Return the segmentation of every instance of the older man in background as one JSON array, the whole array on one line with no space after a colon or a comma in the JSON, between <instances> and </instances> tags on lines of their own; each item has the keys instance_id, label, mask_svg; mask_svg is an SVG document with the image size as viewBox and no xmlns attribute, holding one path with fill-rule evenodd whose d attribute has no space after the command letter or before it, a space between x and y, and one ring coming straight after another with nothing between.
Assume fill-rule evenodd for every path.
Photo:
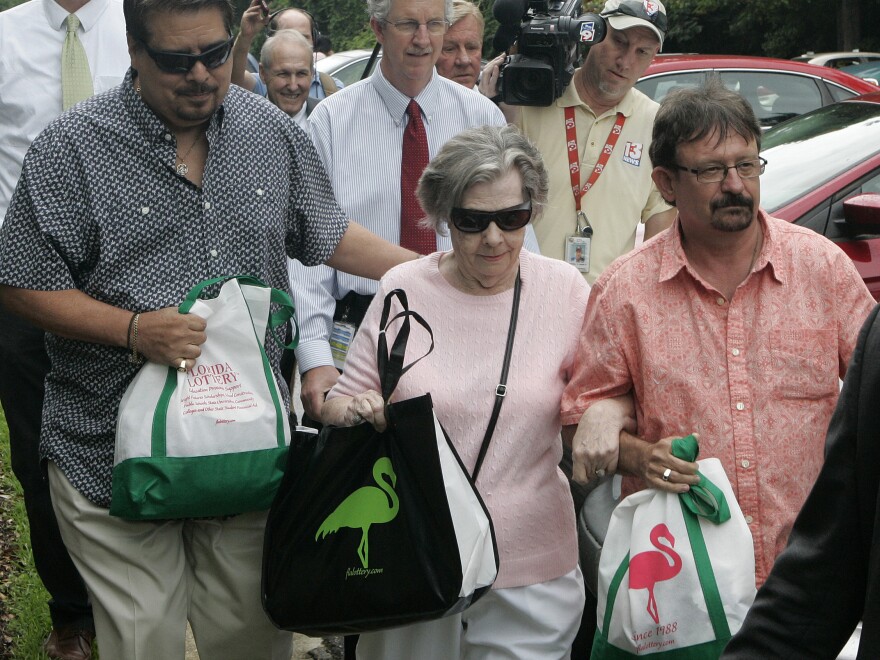
<instances>
[{"instance_id":1,"label":"older man in background","mask_svg":"<svg viewBox=\"0 0 880 660\"><path fill-rule=\"evenodd\" d=\"M436 67L439 74L470 89L474 89L480 76L484 26L484 18L478 7L467 0L452 0L452 24L444 36L443 43Z\"/></svg>"},{"instance_id":2,"label":"older man in background","mask_svg":"<svg viewBox=\"0 0 880 660\"><path fill-rule=\"evenodd\" d=\"M310 129L307 118L319 101L308 95L314 72L314 64L312 48L308 41L296 30L280 30L266 40L261 51L259 76L267 88L267 98L275 105L287 114L308 134Z\"/></svg>"}]
</instances>

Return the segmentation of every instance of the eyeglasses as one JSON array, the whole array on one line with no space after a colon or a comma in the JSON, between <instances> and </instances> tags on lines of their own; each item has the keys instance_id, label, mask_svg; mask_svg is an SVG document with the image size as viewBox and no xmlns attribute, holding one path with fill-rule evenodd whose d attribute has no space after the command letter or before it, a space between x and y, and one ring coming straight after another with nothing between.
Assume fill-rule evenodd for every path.
<instances>
[{"instance_id":1,"label":"eyeglasses","mask_svg":"<svg viewBox=\"0 0 880 660\"><path fill-rule=\"evenodd\" d=\"M415 20L390 21L382 19L381 22L387 25L391 25L399 32L406 35L414 35L422 25L425 25L429 34L434 35L440 35L446 32L450 24L447 20L436 19L421 23Z\"/></svg>"},{"instance_id":2,"label":"eyeglasses","mask_svg":"<svg viewBox=\"0 0 880 660\"><path fill-rule=\"evenodd\" d=\"M730 170L735 169L741 179L750 179L758 177L764 173L767 162L764 158L759 157L753 159L742 161L732 166L722 165L713 165L697 169L690 168L675 164L675 168L695 174L698 182L703 183L716 183L725 180Z\"/></svg>"},{"instance_id":3,"label":"eyeglasses","mask_svg":"<svg viewBox=\"0 0 880 660\"><path fill-rule=\"evenodd\" d=\"M521 205L494 211L484 211L462 208L453 208L450 213L451 223L460 231L466 233L479 233L486 230L492 221L503 231L511 231L519 229L527 225L531 218L532 212L531 199Z\"/></svg>"},{"instance_id":4,"label":"eyeglasses","mask_svg":"<svg viewBox=\"0 0 880 660\"><path fill-rule=\"evenodd\" d=\"M149 56L153 59L159 69L167 73L185 74L192 70L196 63L201 62L207 69L215 69L224 64L228 59L234 43L234 37L230 37L227 41L211 47L198 54L161 51L150 48L145 42L141 42Z\"/></svg>"},{"instance_id":5,"label":"eyeglasses","mask_svg":"<svg viewBox=\"0 0 880 660\"><path fill-rule=\"evenodd\" d=\"M667 18L664 12L660 11L658 6L654 13L649 14L644 3L630 0L619 3L618 7L607 13L602 13L603 18L616 15L626 15L644 20L653 24L665 34L667 30Z\"/></svg>"}]
</instances>

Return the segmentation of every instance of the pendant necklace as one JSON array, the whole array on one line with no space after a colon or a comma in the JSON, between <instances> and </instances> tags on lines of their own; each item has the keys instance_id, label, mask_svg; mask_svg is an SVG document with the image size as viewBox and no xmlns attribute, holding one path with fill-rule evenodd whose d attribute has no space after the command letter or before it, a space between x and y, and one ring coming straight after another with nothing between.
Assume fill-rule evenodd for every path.
<instances>
[{"instance_id":1,"label":"pendant necklace","mask_svg":"<svg viewBox=\"0 0 880 660\"><path fill-rule=\"evenodd\" d=\"M200 140L202 136L202 132L199 132L194 141L184 155L177 157L181 162L176 165L176 173L181 176L186 176L189 170L188 166L185 161L196 145Z\"/></svg>"}]
</instances>

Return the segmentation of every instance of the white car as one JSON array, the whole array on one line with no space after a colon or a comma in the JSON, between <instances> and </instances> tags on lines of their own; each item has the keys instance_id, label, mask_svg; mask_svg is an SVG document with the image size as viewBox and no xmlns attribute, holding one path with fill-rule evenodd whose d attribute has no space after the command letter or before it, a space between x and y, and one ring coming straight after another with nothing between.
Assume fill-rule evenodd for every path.
<instances>
[{"instance_id":1,"label":"white car","mask_svg":"<svg viewBox=\"0 0 880 660\"><path fill-rule=\"evenodd\" d=\"M328 74L337 79L347 86L361 79L374 51L366 49L356 49L332 54L318 61L315 66L319 72ZM381 50L367 73L371 73L376 64L381 58Z\"/></svg>"},{"instance_id":2,"label":"white car","mask_svg":"<svg viewBox=\"0 0 880 660\"><path fill-rule=\"evenodd\" d=\"M801 61L819 65L826 66L838 69L847 66L876 60L880 60L880 53L874 52L862 52L858 50L849 51L818 53L810 51L802 55L791 59L797 61Z\"/></svg>"}]
</instances>

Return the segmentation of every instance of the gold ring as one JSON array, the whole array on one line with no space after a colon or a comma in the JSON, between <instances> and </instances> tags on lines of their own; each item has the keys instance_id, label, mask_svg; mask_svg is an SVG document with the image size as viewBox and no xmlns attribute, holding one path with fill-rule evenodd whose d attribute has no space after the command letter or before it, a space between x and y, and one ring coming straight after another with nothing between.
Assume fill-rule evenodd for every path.
<instances>
[{"instance_id":1,"label":"gold ring","mask_svg":"<svg viewBox=\"0 0 880 660\"><path fill-rule=\"evenodd\" d=\"M182 359L179 366L177 367L177 371L182 373L187 371L186 370L186 360Z\"/></svg>"}]
</instances>

